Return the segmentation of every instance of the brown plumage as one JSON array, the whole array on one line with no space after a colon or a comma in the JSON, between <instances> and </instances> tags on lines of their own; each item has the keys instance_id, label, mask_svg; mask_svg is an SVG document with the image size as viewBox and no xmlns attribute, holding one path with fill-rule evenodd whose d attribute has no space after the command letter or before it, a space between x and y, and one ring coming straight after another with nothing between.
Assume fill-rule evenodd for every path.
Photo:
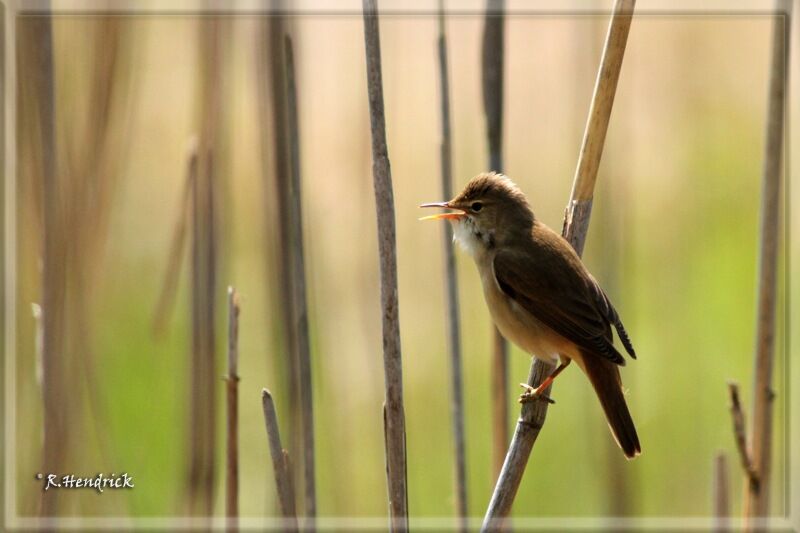
<instances>
[{"instance_id":1,"label":"brown plumage","mask_svg":"<svg viewBox=\"0 0 800 533\"><path fill-rule=\"evenodd\" d=\"M628 458L636 457L641 450L637 434L623 395L618 366L626 364L623 356L613 345L612 325L630 357L636 358L632 344L617 313L609 299L566 240L536 219L525 196L511 180L494 172L476 176L457 197L448 202L424 205L448 208L455 211L431 217L448 219L453 223L455 239L473 256L480 274L485 298L494 322L505 337L536 357L547 360L560 360L561 364L551 378L555 376L574 359L589 378L601 403L614 437ZM546 385L529 391L520 399L527 400L537 399Z\"/></svg>"}]
</instances>

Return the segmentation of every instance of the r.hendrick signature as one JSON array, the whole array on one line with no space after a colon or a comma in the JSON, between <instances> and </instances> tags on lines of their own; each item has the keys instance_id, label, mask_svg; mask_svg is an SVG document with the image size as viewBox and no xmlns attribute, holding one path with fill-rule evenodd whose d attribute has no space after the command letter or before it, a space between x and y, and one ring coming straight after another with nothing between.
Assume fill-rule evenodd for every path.
<instances>
[{"instance_id":1,"label":"r.hendrick signature","mask_svg":"<svg viewBox=\"0 0 800 533\"><path fill-rule=\"evenodd\" d=\"M101 493L106 489L115 489L134 488L132 477L125 473L118 476L113 473L109 476L100 473L93 477L80 477L73 474L60 475L56 474L47 474L43 491L62 488L66 489L87 488L91 488ZM42 480L45 476L41 473L36 473L36 479Z\"/></svg>"}]
</instances>

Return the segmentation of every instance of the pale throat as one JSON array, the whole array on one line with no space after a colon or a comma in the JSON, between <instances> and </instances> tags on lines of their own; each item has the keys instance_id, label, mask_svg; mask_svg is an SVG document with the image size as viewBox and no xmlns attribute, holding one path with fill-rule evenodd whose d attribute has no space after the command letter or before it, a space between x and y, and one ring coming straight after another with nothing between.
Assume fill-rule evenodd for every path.
<instances>
[{"instance_id":1,"label":"pale throat","mask_svg":"<svg viewBox=\"0 0 800 533\"><path fill-rule=\"evenodd\" d=\"M469 217L453 222L453 240L459 244L468 254L477 259L495 246L495 240L493 231L480 231Z\"/></svg>"}]
</instances>

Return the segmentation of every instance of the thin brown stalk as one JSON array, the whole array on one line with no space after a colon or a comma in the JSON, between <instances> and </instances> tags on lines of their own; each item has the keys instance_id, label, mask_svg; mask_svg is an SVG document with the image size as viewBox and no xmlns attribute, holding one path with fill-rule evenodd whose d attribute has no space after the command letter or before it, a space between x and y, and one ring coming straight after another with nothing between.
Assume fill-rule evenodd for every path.
<instances>
[{"instance_id":1,"label":"thin brown stalk","mask_svg":"<svg viewBox=\"0 0 800 533\"><path fill-rule=\"evenodd\" d=\"M757 483L758 481L756 472L753 466L752 459L747 446L747 436L745 417L741 403L739 393L738 384L733 382L729 382L729 395L731 404L730 409L733 425L733 431L736 445L742 468L746 474L748 479L748 484Z\"/></svg>"},{"instance_id":2,"label":"thin brown stalk","mask_svg":"<svg viewBox=\"0 0 800 533\"><path fill-rule=\"evenodd\" d=\"M285 7L284 0L270 0L272 12L269 17L262 46L266 50L268 64L265 82L269 84L269 113L264 105L264 170L270 198L265 199L265 204L274 202L274 207L269 205L270 211L275 210L275 217L267 222L277 229L277 244L275 258L277 262L275 285L278 289L278 311L281 321L284 349L279 352L285 355L276 362L287 386L284 392L289 415L288 420L288 448L294 458L301 456L300 443L302 439L299 359L296 335L293 334L296 321L293 303L294 271L292 264L292 224L290 180L290 149L288 130L287 101L287 72L285 63L284 40L288 27L287 16L281 13ZM272 162L265 158L270 150L267 141L271 141ZM265 124L271 124L268 132Z\"/></svg>"},{"instance_id":3,"label":"thin brown stalk","mask_svg":"<svg viewBox=\"0 0 800 533\"><path fill-rule=\"evenodd\" d=\"M304 477L305 527L313 531L316 512L315 464L315 453L311 363L306 286L302 215L299 129L297 103L297 93L293 51L291 38L287 34L284 40L287 88L287 120L291 166L289 189L289 209L292 234L290 245L292 271L292 302L294 323L292 333L297 351L297 362L299 375L300 411L301 415L303 468Z\"/></svg>"},{"instance_id":4,"label":"thin brown stalk","mask_svg":"<svg viewBox=\"0 0 800 533\"><path fill-rule=\"evenodd\" d=\"M507 520L518 488L521 482L530 454L545 420L548 402L530 402L522 405L521 413L498 480L491 498L481 531L503 531L507 529ZM527 383L536 388L555 368L552 364L532 364ZM550 397L551 385L545 389L544 394Z\"/></svg>"},{"instance_id":5,"label":"thin brown stalk","mask_svg":"<svg viewBox=\"0 0 800 533\"><path fill-rule=\"evenodd\" d=\"M20 115L29 120L22 120L21 130L26 142L21 143L22 153L20 167L39 183L41 222L43 230L42 255L42 306L45 310L42 321L43 467L45 472L56 472L62 464L69 442L69 413L63 374L65 349L63 336L64 300L63 268L66 250L64 246L63 193L57 174L56 136L52 25L51 16L21 17L18 27L19 101ZM56 509L56 495L42 493L39 512L43 516L52 516Z\"/></svg>"},{"instance_id":6,"label":"thin brown stalk","mask_svg":"<svg viewBox=\"0 0 800 533\"><path fill-rule=\"evenodd\" d=\"M19 193L32 224L22 225L29 237L35 237L40 247L42 322L41 368L42 410L41 446L43 472L61 472L68 464L84 464L91 452L107 463L111 452L106 432L108 412L100 390L94 346L94 304L103 269L103 252L107 238L115 191L126 152L122 141L132 107L126 99L133 87L128 80L130 41L125 40L130 26L119 17L100 17L77 20L52 18L45 1L41 13L15 13L18 86L10 88L18 98ZM58 76L57 64L74 44L88 49L82 76ZM57 501L64 497L51 491L31 494L30 502L40 498L42 516L58 515ZM65 50L53 49L59 43L67 44ZM64 37L53 40L53 34Z\"/></svg>"},{"instance_id":7,"label":"thin brown stalk","mask_svg":"<svg viewBox=\"0 0 800 533\"><path fill-rule=\"evenodd\" d=\"M212 511L215 470L214 450L215 420L215 358L215 315L214 296L216 289L215 218L213 206L214 190L212 170L212 157L209 149L203 158L193 192L192 208L191 277L191 366L189 468L187 484L191 512L208 517Z\"/></svg>"},{"instance_id":8,"label":"thin brown stalk","mask_svg":"<svg viewBox=\"0 0 800 533\"><path fill-rule=\"evenodd\" d=\"M240 312L239 295L233 287L228 287L228 370L226 378L227 405L227 439L226 448L227 452L226 471L226 515L228 519L228 531L238 531L238 481L239 477L238 444L238 348L239 316Z\"/></svg>"},{"instance_id":9,"label":"thin brown stalk","mask_svg":"<svg viewBox=\"0 0 800 533\"><path fill-rule=\"evenodd\" d=\"M716 522L715 525L715 531L722 532L729 530L730 512L730 486L728 468L726 455L722 452L716 455L714 466L714 477L713 496L714 514Z\"/></svg>"},{"instance_id":10,"label":"thin brown stalk","mask_svg":"<svg viewBox=\"0 0 800 533\"><path fill-rule=\"evenodd\" d=\"M216 306L218 258L217 198L218 194L218 161L221 151L220 132L223 99L221 82L223 59L222 45L225 40L220 18L208 17L199 21L200 71L198 90L198 117L199 121L198 170L192 193L191 212L191 255L190 268L191 346L190 361L191 383L189 403L188 464L186 488L190 513L202 516L212 515L217 468L215 450L218 374L216 356Z\"/></svg>"},{"instance_id":11,"label":"thin brown stalk","mask_svg":"<svg viewBox=\"0 0 800 533\"><path fill-rule=\"evenodd\" d=\"M504 0L488 0L484 25L482 49L482 79L484 110L486 115L490 170L503 172L502 148L504 72ZM509 431L509 405L508 347L507 342L496 327L492 326L491 395L492 412L493 472L496 477L502 468Z\"/></svg>"},{"instance_id":12,"label":"thin brown stalk","mask_svg":"<svg viewBox=\"0 0 800 533\"><path fill-rule=\"evenodd\" d=\"M403 401L402 364L399 325L395 220L392 181L386 139L382 81L378 13L376 0L363 0L363 11L368 90L372 143L373 177L377 217L381 286L381 305L385 390L384 414L386 453L386 464L391 530L396 531L406 531L408 525L405 419Z\"/></svg>"},{"instance_id":13,"label":"thin brown stalk","mask_svg":"<svg viewBox=\"0 0 800 533\"><path fill-rule=\"evenodd\" d=\"M467 502L466 459L463 394L462 359L457 278L455 256L452 244L452 227L448 224L443 224L443 245L445 261L445 268L448 344L450 354L452 398L451 406L454 446L454 469L456 510L460 531L466 531L468 513ZM441 164L442 198L447 199L452 198L452 146L447 49L445 26L444 1L440 0L438 18L439 27L438 48L442 137L440 158Z\"/></svg>"},{"instance_id":14,"label":"thin brown stalk","mask_svg":"<svg viewBox=\"0 0 800 533\"><path fill-rule=\"evenodd\" d=\"M262 405L273 468L280 509L284 520L285 529L292 531L297 531L298 527L294 492L288 452L282 447L276 411L271 393L266 389L262 389Z\"/></svg>"},{"instance_id":15,"label":"thin brown stalk","mask_svg":"<svg viewBox=\"0 0 800 533\"><path fill-rule=\"evenodd\" d=\"M791 4L787 2L780 2L773 29L771 60L762 191L756 344L754 359L754 384L750 446L752 466L755 472L755 478L748 476L749 480L744 505L744 512L747 528L751 528L756 519L767 518L769 511L769 496L773 434L773 402L772 377L775 357L776 305L777 281L780 229L780 197L786 90Z\"/></svg>"},{"instance_id":16,"label":"thin brown stalk","mask_svg":"<svg viewBox=\"0 0 800 533\"><path fill-rule=\"evenodd\" d=\"M17 62L19 66L18 88L20 155L21 190L36 197L33 202L42 241L42 310L43 465L46 471L58 471L66 461L79 461L86 447L76 447L78 434L83 439L95 437L101 453L107 455L105 434L99 431L107 417L99 398L92 346L92 306L97 274L100 268L115 184L119 177L118 168L125 151L118 142L125 123L119 113L128 93L124 75L125 25L115 20L99 19L90 23L72 22L68 24L89 26L92 30L68 38L86 42L93 50L89 58L92 76L54 80L53 22L47 10L18 17ZM49 516L56 512L56 494L42 494L41 514ZM81 100L91 102L78 121L72 120Z\"/></svg>"},{"instance_id":17,"label":"thin brown stalk","mask_svg":"<svg viewBox=\"0 0 800 533\"><path fill-rule=\"evenodd\" d=\"M505 0L487 0L487 6L484 24L482 47L482 78L484 110L487 122L487 136L490 160L490 170L502 172L503 163L502 158L502 141L504 100L503 96L504 86L504 44L505 22L504 18Z\"/></svg>"},{"instance_id":18,"label":"thin brown stalk","mask_svg":"<svg viewBox=\"0 0 800 533\"><path fill-rule=\"evenodd\" d=\"M591 210L591 201L594 189L618 82L635 4L635 0L616 0L603 52L589 112L589 116L585 130L569 203L562 233L566 236L580 256L582 253Z\"/></svg>"},{"instance_id":19,"label":"thin brown stalk","mask_svg":"<svg viewBox=\"0 0 800 533\"><path fill-rule=\"evenodd\" d=\"M588 228L593 191L621 67L635 2L631 0L617 0L612 15L590 109L586 131L564 223L562 234L578 253L582 252ZM548 404L544 402L536 402L531 406L524 405L482 526L483 531L502 531L510 511L532 448L544 423ZM527 384L535 387L553 371L553 365L534 358ZM549 389L544 393L550 395Z\"/></svg>"}]
</instances>

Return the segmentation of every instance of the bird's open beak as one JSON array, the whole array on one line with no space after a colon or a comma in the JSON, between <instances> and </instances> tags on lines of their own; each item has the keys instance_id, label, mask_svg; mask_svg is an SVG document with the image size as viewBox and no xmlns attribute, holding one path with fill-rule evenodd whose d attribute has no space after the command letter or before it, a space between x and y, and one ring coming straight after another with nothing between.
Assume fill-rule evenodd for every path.
<instances>
[{"instance_id":1,"label":"bird's open beak","mask_svg":"<svg viewBox=\"0 0 800 533\"><path fill-rule=\"evenodd\" d=\"M437 202L433 203L428 203L418 206L422 208L438 207L452 210L454 212L448 212L422 217L418 220L439 220L446 219L457 220L467 215L463 210L456 208L450 206L448 202Z\"/></svg>"}]
</instances>

